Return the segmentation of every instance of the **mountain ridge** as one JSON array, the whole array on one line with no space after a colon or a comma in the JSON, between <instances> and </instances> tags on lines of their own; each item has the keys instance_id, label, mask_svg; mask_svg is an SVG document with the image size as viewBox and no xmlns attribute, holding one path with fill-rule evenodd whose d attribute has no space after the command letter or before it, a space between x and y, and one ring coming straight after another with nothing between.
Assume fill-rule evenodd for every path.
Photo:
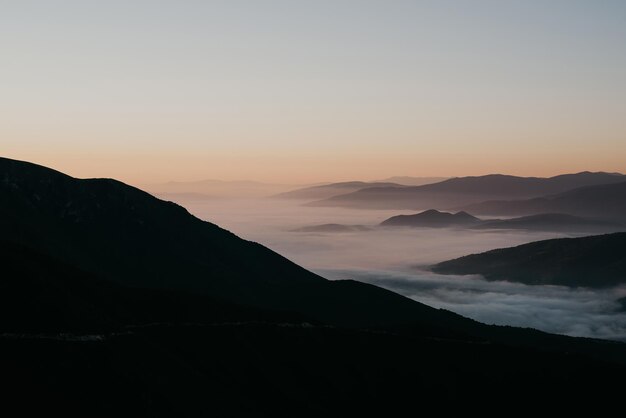
<instances>
[{"instance_id":1,"label":"mountain ridge","mask_svg":"<svg viewBox=\"0 0 626 418\"><path fill-rule=\"evenodd\" d=\"M605 184L576 188L562 193L524 200L499 200L487 201L462 207L463 209L486 215L531 215L548 212L558 212L573 215L598 217L607 219L622 220L626 219L626 181L612 184Z\"/></svg>"},{"instance_id":2,"label":"mountain ridge","mask_svg":"<svg viewBox=\"0 0 626 418\"><path fill-rule=\"evenodd\" d=\"M423 209L427 208L444 209L454 207L460 207L488 200L532 198L563 192L583 186L613 183L626 181L625 176L619 174L582 172L574 174L565 174L548 178L524 177L496 174L481 176L459 177L450 179L437 183L420 186L410 186L401 188L371 187L345 194L339 195L308 203L307 206L333 206L372 209Z\"/></svg>"}]
</instances>

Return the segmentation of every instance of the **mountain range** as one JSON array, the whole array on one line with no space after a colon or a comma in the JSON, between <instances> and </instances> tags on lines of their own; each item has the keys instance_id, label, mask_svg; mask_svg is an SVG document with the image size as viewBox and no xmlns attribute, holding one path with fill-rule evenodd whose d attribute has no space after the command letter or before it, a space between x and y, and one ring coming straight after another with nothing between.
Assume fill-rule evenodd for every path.
<instances>
[{"instance_id":1,"label":"mountain range","mask_svg":"<svg viewBox=\"0 0 626 418\"><path fill-rule=\"evenodd\" d=\"M447 179L443 177L420 177L396 176L381 180L366 182L360 181L340 182L310 186L296 189L275 195L274 198L307 200L316 199L324 199L343 194L357 191L365 188L374 187L386 187L393 188L411 186L418 186L440 182Z\"/></svg>"},{"instance_id":2,"label":"mountain range","mask_svg":"<svg viewBox=\"0 0 626 418\"><path fill-rule=\"evenodd\" d=\"M61 413L65 416L339 416L350 414L396 414L414 406L417 393L423 406L467 405L487 393L506 404L531 395L533 402L559 402L566 395L596 402L618 396L626 366L626 344L553 335L534 330L485 325L442 309L436 309L375 286L350 280L329 281L304 269L259 244L247 241L213 224L197 219L178 205L158 199L138 189L110 179L77 179L38 165L0 157L0 232L1 287L0 358L3 410L19 407L22 414Z\"/></svg>"},{"instance_id":3,"label":"mountain range","mask_svg":"<svg viewBox=\"0 0 626 418\"><path fill-rule=\"evenodd\" d=\"M437 183L420 186L404 187L400 188L379 186L363 188L359 190L308 203L309 206L324 206L345 207L369 209L420 209L431 208L442 209L460 207L489 200L526 199L561 193L580 187L610 184L624 182L626 178L622 174L581 172L576 174L568 174L548 178L526 177L519 177L504 175L490 175L475 177L464 177L454 178Z\"/></svg>"},{"instance_id":4,"label":"mountain range","mask_svg":"<svg viewBox=\"0 0 626 418\"><path fill-rule=\"evenodd\" d=\"M476 229L511 230L515 229L522 230L584 232L616 232L626 229L625 224L564 214L552 213L535 215L506 219L479 219L464 211L453 213L439 211L432 209L426 211L410 215L400 215L391 217L382 222L380 226L407 227L445 228L450 227Z\"/></svg>"},{"instance_id":5,"label":"mountain range","mask_svg":"<svg viewBox=\"0 0 626 418\"><path fill-rule=\"evenodd\" d=\"M527 215L556 212L582 216L588 216L607 219L626 220L626 181L616 183L582 187L561 193L532 199L520 200L501 200L491 201L465 206L463 208L477 214L488 215Z\"/></svg>"}]
</instances>

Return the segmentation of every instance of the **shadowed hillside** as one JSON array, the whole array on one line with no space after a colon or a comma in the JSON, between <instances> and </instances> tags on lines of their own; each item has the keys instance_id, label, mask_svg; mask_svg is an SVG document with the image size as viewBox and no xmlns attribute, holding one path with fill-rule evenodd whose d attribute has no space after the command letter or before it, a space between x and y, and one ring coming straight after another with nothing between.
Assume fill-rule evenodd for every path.
<instances>
[{"instance_id":1,"label":"shadowed hillside","mask_svg":"<svg viewBox=\"0 0 626 418\"><path fill-rule=\"evenodd\" d=\"M532 285L558 285L574 287L580 286L591 287L605 287L626 283L626 232L595 236L539 241L510 248L498 249L479 254L475 254L440 263L432 267L433 271L444 274L480 274L488 280L510 280Z\"/></svg>"}]
</instances>

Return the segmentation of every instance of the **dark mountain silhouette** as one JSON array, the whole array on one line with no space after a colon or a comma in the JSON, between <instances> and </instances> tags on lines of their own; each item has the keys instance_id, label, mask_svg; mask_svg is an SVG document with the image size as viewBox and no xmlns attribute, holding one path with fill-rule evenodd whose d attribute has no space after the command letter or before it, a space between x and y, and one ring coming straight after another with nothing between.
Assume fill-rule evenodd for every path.
<instances>
[{"instance_id":1,"label":"dark mountain silhouette","mask_svg":"<svg viewBox=\"0 0 626 418\"><path fill-rule=\"evenodd\" d=\"M398 413L414 406L415 392L423 396L422 405L440 406L458 402L465 406L488 393L503 402L514 402L522 393L539 404L574 396L595 402L618 395L626 364L625 344L553 335L530 329L489 326L425 305L377 287L352 281L331 282L303 269L258 244L248 242L212 224L197 219L173 203L161 201L137 189L109 179L78 180L44 167L0 158L1 303L0 358L3 410L19 407L22 415L62 412L64 416L336 416Z\"/></svg>"},{"instance_id":2,"label":"dark mountain silhouette","mask_svg":"<svg viewBox=\"0 0 626 418\"><path fill-rule=\"evenodd\" d=\"M140 190L110 179L75 179L50 169L32 164L0 158L0 200L0 225L4 239L20 243L88 272L97 272L99 277L128 286L178 290L204 294L238 303L277 310L296 311L315 319L343 326L403 326L410 324L431 328L434 333L448 333L451 328L441 324L462 320L459 316L431 308L377 287L353 281L328 281L298 266L259 244L243 240L213 224L199 220L174 203L162 201Z\"/></svg>"},{"instance_id":3,"label":"dark mountain silhouette","mask_svg":"<svg viewBox=\"0 0 626 418\"><path fill-rule=\"evenodd\" d=\"M323 199L338 195L352 192L369 187L387 187L392 188L407 187L401 184L389 182L371 182L353 181L351 182L343 182L320 185L302 188L274 195L273 198L288 199L298 199L302 200Z\"/></svg>"},{"instance_id":4,"label":"dark mountain silhouette","mask_svg":"<svg viewBox=\"0 0 626 418\"><path fill-rule=\"evenodd\" d=\"M440 263L432 267L433 271L443 274L480 274L488 280L505 280L519 282L531 285L558 285L574 287L591 287L600 288L626 283L626 233L615 233L603 235L575 238L544 240L510 248L498 249L479 254L474 254Z\"/></svg>"},{"instance_id":5,"label":"dark mountain silhouette","mask_svg":"<svg viewBox=\"0 0 626 418\"><path fill-rule=\"evenodd\" d=\"M564 214L552 213L554 214L544 214L534 215L502 220L487 220L471 227L477 229L518 229L531 230L554 231L573 231L580 232L584 231L607 232L615 232L625 230L626 226L619 223L593 219Z\"/></svg>"},{"instance_id":6,"label":"dark mountain silhouette","mask_svg":"<svg viewBox=\"0 0 626 418\"><path fill-rule=\"evenodd\" d=\"M379 225L384 226L399 226L422 227L441 227L464 226L472 225L481 222L480 220L465 212L450 213L437 211L437 210L432 209L413 215L400 215L392 217L384 221Z\"/></svg>"},{"instance_id":7,"label":"dark mountain silhouette","mask_svg":"<svg viewBox=\"0 0 626 418\"><path fill-rule=\"evenodd\" d=\"M317 232L322 233L336 233L359 232L368 231L371 229L362 225L354 225L332 224L323 224L319 225L306 226L292 230L292 232L306 232L313 233Z\"/></svg>"},{"instance_id":8,"label":"dark mountain silhouette","mask_svg":"<svg viewBox=\"0 0 626 418\"><path fill-rule=\"evenodd\" d=\"M496 201L488 201L463 207L473 213L488 215L526 215L550 212L566 213L576 215L618 220L626 220L626 181L613 184L606 184L579 188L562 193L528 200Z\"/></svg>"},{"instance_id":9,"label":"dark mountain silhouette","mask_svg":"<svg viewBox=\"0 0 626 418\"><path fill-rule=\"evenodd\" d=\"M504 175L490 175L475 177L464 177L450 179L442 182L420 186L399 188L387 187L371 187L309 203L310 206L331 206L361 208L388 209L422 209L428 207L439 209L462 206L488 200L517 199L524 199L559 193L579 187L585 186L623 182L625 178L622 174L581 172L583 173L561 175L549 178L519 177Z\"/></svg>"}]
</instances>

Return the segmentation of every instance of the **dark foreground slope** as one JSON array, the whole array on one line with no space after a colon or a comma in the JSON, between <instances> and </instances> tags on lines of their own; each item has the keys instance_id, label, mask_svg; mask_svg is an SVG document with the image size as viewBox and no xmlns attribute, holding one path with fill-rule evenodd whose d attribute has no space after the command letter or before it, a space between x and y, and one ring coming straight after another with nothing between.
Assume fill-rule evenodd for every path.
<instances>
[{"instance_id":1,"label":"dark foreground slope","mask_svg":"<svg viewBox=\"0 0 626 418\"><path fill-rule=\"evenodd\" d=\"M626 232L578 238L556 239L535 242L510 248L498 249L479 254L470 255L440 263L433 267L433 271L444 274L481 274L488 280L508 280L534 285L544 285L548 284L565 286L604 287L626 283Z\"/></svg>"},{"instance_id":2,"label":"dark foreground slope","mask_svg":"<svg viewBox=\"0 0 626 418\"><path fill-rule=\"evenodd\" d=\"M122 287L26 248L5 242L1 244L0 260L6 273L1 279L2 315L0 325L0 383L4 389L0 396L4 411L19 411L22 417L32 415L166 417L290 416L404 415L407 409L436 407L440 410L485 409L484 392L490 393L489 407L524 400L524 404L558 403L568 395L602 404L619 398L625 364L606 355L606 361L584 354L566 353L562 345L578 341L524 330L526 343L547 338L556 339L555 346L542 349L478 340L430 338L413 333L399 333L333 327L310 321L296 314L270 312L238 306L204 296L178 292ZM516 330L512 328L500 327L502 335Z\"/></svg>"},{"instance_id":3,"label":"dark foreground slope","mask_svg":"<svg viewBox=\"0 0 626 418\"><path fill-rule=\"evenodd\" d=\"M22 416L45 416L110 417L249 417L406 416L407 411L435 408L439 411L475 411L498 410L508 404L531 408L550 406L563 407L564 399L575 399L578 406L612 405L621 398L625 367L597 361L573 354L549 353L490 344L473 344L327 328L279 326L275 324L244 324L169 326L158 325L132 329L120 334L100 336L90 341L22 336L18 338L0 337L0 380L6 388L0 396L5 411L19 410Z\"/></svg>"}]
</instances>

